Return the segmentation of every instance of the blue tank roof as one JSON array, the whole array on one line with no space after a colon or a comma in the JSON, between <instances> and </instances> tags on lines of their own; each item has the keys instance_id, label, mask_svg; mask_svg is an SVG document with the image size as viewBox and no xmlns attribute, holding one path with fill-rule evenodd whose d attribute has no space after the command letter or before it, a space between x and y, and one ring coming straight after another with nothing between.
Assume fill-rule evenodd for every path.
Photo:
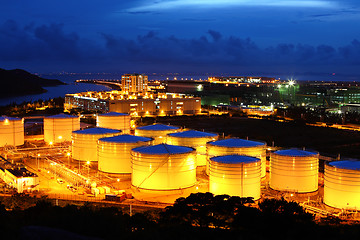
<instances>
[{"instance_id":1,"label":"blue tank roof","mask_svg":"<svg viewBox=\"0 0 360 240\"><path fill-rule=\"evenodd\" d=\"M304 157L311 156L319 154L318 153L307 151L302 150L298 149L289 149L285 150L280 150L273 152L276 154L284 156L289 156L300 157Z\"/></svg>"},{"instance_id":2,"label":"blue tank roof","mask_svg":"<svg viewBox=\"0 0 360 240\"><path fill-rule=\"evenodd\" d=\"M78 118L78 116L69 115L61 113L61 114L54 115L50 116L46 116L45 118L54 118L59 119L74 118Z\"/></svg>"},{"instance_id":3,"label":"blue tank roof","mask_svg":"<svg viewBox=\"0 0 360 240\"><path fill-rule=\"evenodd\" d=\"M127 134L121 134L123 135L119 135L111 137L100 138L99 141L117 143L130 143L145 142L153 140L152 138L136 136Z\"/></svg>"},{"instance_id":4,"label":"blue tank roof","mask_svg":"<svg viewBox=\"0 0 360 240\"><path fill-rule=\"evenodd\" d=\"M248 163L253 163L261 161L259 158L252 157L248 156L240 155L227 155L223 156L219 156L210 158L210 160L215 162L229 164L236 164L243 163L247 164Z\"/></svg>"},{"instance_id":5,"label":"blue tank roof","mask_svg":"<svg viewBox=\"0 0 360 240\"><path fill-rule=\"evenodd\" d=\"M360 170L360 161L356 160L345 160L341 161L334 161L329 163L329 165L330 165L337 168L353 170Z\"/></svg>"},{"instance_id":6,"label":"blue tank roof","mask_svg":"<svg viewBox=\"0 0 360 240\"><path fill-rule=\"evenodd\" d=\"M110 113L100 114L98 115L101 116L107 116L111 117L116 116L129 116L129 114L124 113L112 112L108 112Z\"/></svg>"},{"instance_id":7,"label":"blue tank roof","mask_svg":"<svg viewBox=\"0 0 360 240\"><path fill-rule=\"evenodd\" d=\"M21 118L9 117L4 115L0 117L0 121L5 121L6 119L10 121L17 121L21 120Z\"/></svg>"},{"instance_id":8,"label":"blue tank roof","mask_svg":"<svg viewBox=\"0 0 360 240\"><path fill-rule=\"evenodd\" d=\"M188 147L171 145L167 144L160 144L158 145L148 146L140 147L132 149L132 151L138 152L144 154L152 154L157 155L170 154L179 154L188 153L194 151L195 149Z\"/></svg>"},{"instance_id":9,"label":"blue tank roof","mask_svg":"<svg viewBox=\"0 0 360 240\"><path fill-rule=\"evenodd\" d=\"M173 133L167 134L172 137L187 138L193 138L210 137L214 137L218 136L217 134L204 132L200 131L193 130L190 130L181 132Z\"/></svg>"},{"instance_id":10,"label":"blue tank roof","mask_svg":"<svg viewBox=\"0 0 360 240\"><path fill-rule=\"evenodd\" d=\"M158 131L175 130L179 129L179 127L172 126L168 125L160 124L152 124L154 125L149 125L136 128L139 130L143 130Z\"/></svg>"},{"instance_id":11,"label":"blue tank roof","mask_svg":"<svg viewBox=\"0 0 360 240\"><path fill-rule=\"evenodd\" d=\"M265 143L261 142L254 141L237 138L231 138L227 139L221 140L207 143L215 146L232 147L253 147L265 145Z\"/></svg>"},{"instance_id":12,"label":"blue tank roof","mask_svg":"<svg viewBox=\"0 0 360 240\"><path fill-rule=\"evenodd\" d=\"M93 135L99 134L116 133L121 133L121 130L112 129L106 128L96 127L94 128L90 128L82 130L77 130L72 132L78 134L95 134Z\"/></svg>"}]
</instances>

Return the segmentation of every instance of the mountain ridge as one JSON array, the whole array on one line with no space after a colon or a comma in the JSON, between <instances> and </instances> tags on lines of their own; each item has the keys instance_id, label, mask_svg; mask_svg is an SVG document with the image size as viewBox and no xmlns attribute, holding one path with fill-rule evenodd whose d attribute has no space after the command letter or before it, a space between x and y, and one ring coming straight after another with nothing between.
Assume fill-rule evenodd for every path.
<instances>
[{"instance_id":1,"label":"mountain ridge","mask_svg":"<svg viewBox=\"0 0 360 240\"><path fill-rule=\"evenodd\" d=\"M59 80L53 79L46 79L30 73L22 69L17 69L7 70L0 68L0 98L3 98L19 96L34 94L38 94L43 93L48 91L42 87L56 86L61 85L65 85L67 84Z\"/></svg>"}]
</instances>

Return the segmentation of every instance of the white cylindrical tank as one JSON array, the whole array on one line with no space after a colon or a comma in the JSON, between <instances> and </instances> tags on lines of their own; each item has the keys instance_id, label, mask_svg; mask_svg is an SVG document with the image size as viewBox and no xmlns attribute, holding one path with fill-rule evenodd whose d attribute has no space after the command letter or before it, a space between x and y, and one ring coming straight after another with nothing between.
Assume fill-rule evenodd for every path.
<instances>
[{"instance_id":1,"label":"white cylindrical tank","mask_svg":"<svg viewBox=\"0 0 360 240\"><path fill-rule=\"evenodd\" d=\"M149 125L136 128L135 131L135 135L145 137L150 137L154 139L154 144L157 144L166 143L166 140L167 134L174 133L180 131L179 127L161 124L152 124L154 125Z\"/></svg>"},{"instance_id":2,"label":"white cylindrical tank","mask_svg":"<svg viewBox=\"0 0 360 240\"><path fill-rule=\"evenodd\" d=\"M83 130L73 131L72 139L72 158L79 161L98 161L97 154L97 143L99 138L109 137L120 134L122 132L116 129L100 128L90 128Z\"/></svg>"},{"instance_id":3,"label":"white cylindrical tank","mask_svg":"<svg viewBox=\"0 0 360 240\"><path fill-rule=\"evenodd\" d=\"M57 114L59 115L48 116L44 118L44 141L47 143L57 143L67 141L71 141L71 138L72 132L80 129L80 118L77 116L68 115L62 114Z\"/></svg>"},{"instance_id":4,"label":"white cylindrical tank","mask_svg":"<svg viewBox=\"0 0 360 240\"><path fill-rule=\"evenodd\" d=\"M170 190L186 188L195 185L196 181L195 149L187 147L164 144L134 148L131 153L132 155L132 185L138 188L157 190Z\"/></svg>"},{"instance_id":5,"label":"white cylindrical tank","mask_svg":"<svg viewBox=\"0 0 360 240\"><path fill-rule=\"evenodd\" d=\"M324 203L332 207L344 209L360 209L360 161L352 160L345 160L343 161L336 161L330 162L325 164L324 185Z\"/></svg>"},{"instance_id":6,"label":"white cylindrical tank","mask_svg":"<svg viewBox=\"0 0 360 240\"><path fill-rule=\"evenodd\" d=\"M271 153L270 158L270 187L273 189L283 191L290 191L302 193L317 191L318 187L318 178L319 156L318 152L313 152L296 149L288 149L286 150L281 150Z\"/></svg>"},{"instance_id":7,"label":"white cylindrical tank","mask_svg":"<svg viewBox=\"0 0 360 240\"><path fill-rule=\"evenodd\" d=\"M261 177L265 177L266 173L266 143L264 142L248 140L237 138L228 138L230 139L225 139L217 141L207 143L207 150L208 158L216 156L230 155L234 154L243 155L254 157L261 159ZM207 173L209 174L207 165Z\"/></svg>"},{"instance_id":8,"label":"white cylindrical tank","mask_svg":"<svg viewBox=\"0 0 360 240\"><path fill-rule=\"evenodd\" d=\"M153 138L142 137L125 134L112 137L108 137L99 139L98 144L98 170L109 173L124 174L128 174L132 173L131 162L131 150L137 147L151 145Z\"/></svg>"},{"instance_id":9,"label":"white cylindrical tank","mask_svg":"<svg viewBox=\"0 0 360 240\"><path fill-rule=\"evenodd\" d=\"M199 131L193 130L189 130L175 133L171 133L167 135L167 143L170 144L174 145L192 147L196 149L196 160L197 166L205 166L206 164L207 159L206 150L206 143L210 141L214 141L218 139L218 134Z\"/></svg>"},{"instance_id":10,"label":"white cylindrical tank","mask_svg":"<svg viewBox=\"0 0 360 240\"><path fill-rule=\"evenodd\" d=\"M224 156L213 157L209 159L209 191L216 195L226 194L232 196L247 197L251 197L255 200L259 199L261 195L261 160L258 158L240 155L226 155Z\"/></svg>"},{"instance_id":11,"label":"white cylindrical tank","mask_svg":"<svg viewBox=\"0 0 360 240\"><path fill-rule=\"evenodd\" d=\"M102 114L98 114L96 123L97 127L109 128L121 130L123 132L122 133L126 134L130 133L130 129L131 125L130 124L131 118L129 114L114 112L110 112L108 113Z\"/></svg>"},{"instance_id":12,"label":"white cylindrical tank","mask_svg":"<svg viewBox=\"0 0 360 240\"><path fill-rule=\"evenodd\" d=\"M23 119L4 116L0 116L0 147L2 147L6 145L18 146L24 144L24 124Z\"/></svg>"}]
</instances>

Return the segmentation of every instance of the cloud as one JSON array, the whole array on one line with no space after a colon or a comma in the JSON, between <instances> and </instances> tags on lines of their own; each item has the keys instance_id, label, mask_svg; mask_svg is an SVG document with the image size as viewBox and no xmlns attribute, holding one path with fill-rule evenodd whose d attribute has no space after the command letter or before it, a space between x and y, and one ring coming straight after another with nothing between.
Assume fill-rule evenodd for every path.
<instances>
[{"instance_id":1,"label":"cloud","mask_svg":"<svg viewBox=\"0 0 360 240\"><path fill-rule=\"evenodd\" d=\"M208 30L208 34L212 36L210 37L212 37L214 41L216 41L220 40L222 36L219 32L211 30Z\"/></svg>"},{"instance_id":2,"label":"cloud","mask_svg":"<svg viewBox=\"0 0 360 240\"><path fill-rule=\"evenodd\" d=\"M240 6L257 7L261 6L270 7L289 7L316 8L335 8L339 6L338 1L318 0L279 0L275 1L273 0L221 0L223 1L215 0L162 0L164 1L153 2L151 3L147 2L131 8L126 11L129 13L145 12L154 11L161 11L181 8L186 7L207 8L230 7L242 7Z\"/></svg>"},{"instance_id":3,"label":"cloud","mask_svg":"<svg viewBox=\"0 0 360 240\"><path fill-rule=\"evenodd\" d=\"M239 73L250 70L254 72L271 71L282 73L290 71L326 71L330 72L341 71L357 74L360 66L360 41L355 39L350 43L340 47L336 47L324 44L314 45L294 43L283 43L266 47L260 47L252 38L236 36L225 36L218 31L210 29L201 36L190 38L184 38L172 35L164 37L159 31L150 31L146 34L131 38L104 33L100 34L98 39L87 39L76 33L69 33L63 30L62 24L48 24L42 25L30 24L26 26L21 26L14 21L10 20L0 25L0 67L14 66L20 68L26 67L42 71L59 71L65 69L69 71L118 71L131 72L135 71L164 72L174 71L179 72L224 72Z\"/></svg>"}]
</instances>

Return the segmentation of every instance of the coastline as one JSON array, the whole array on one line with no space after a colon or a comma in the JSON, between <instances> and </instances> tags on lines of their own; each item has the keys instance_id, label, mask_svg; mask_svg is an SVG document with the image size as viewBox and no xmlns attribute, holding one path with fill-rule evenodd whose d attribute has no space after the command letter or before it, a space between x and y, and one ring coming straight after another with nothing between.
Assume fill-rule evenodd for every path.
<instances>
[{"instance_id":1,"label":"coastline","mask_svg":"<svg viewBox=\"0 0 360 240\"><path fill-rule=\"evenodd\" d=\"M32 102L40 100L46 100L55 98L60 97L64 97L68 93L72 93L90 91L103 91L110 90L108 86L85 83L77 83L79 84L72 83L68 83L65 85L60 85L48 87L43 87L46 91L41 93L35 94L30 94L19 96L0 98L0 106L4 106L12 104L19 104L25 102Z\"/></svg>"}]
</instances>

